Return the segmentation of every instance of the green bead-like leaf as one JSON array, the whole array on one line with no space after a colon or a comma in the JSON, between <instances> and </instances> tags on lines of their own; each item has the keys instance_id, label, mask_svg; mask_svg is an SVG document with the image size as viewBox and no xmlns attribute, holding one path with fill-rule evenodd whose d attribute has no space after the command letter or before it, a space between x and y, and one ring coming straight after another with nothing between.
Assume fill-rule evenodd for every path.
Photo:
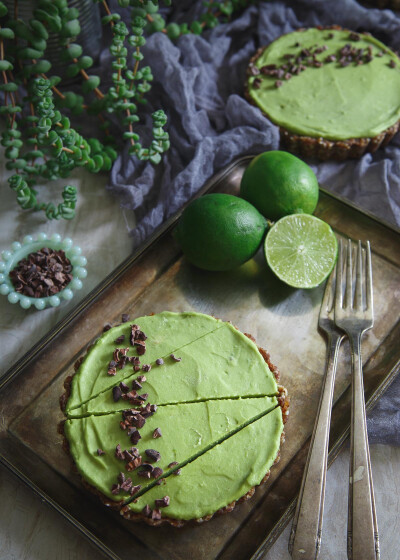
<instances>
[{"instance_id":1,"label":"green bead-like leaf","mask_svg":"<svg viewBox=\"0 0 400 560\"><path fill-rule=\"evenodd\" d=\"M8 12L8 10L4 3L2 2L0 2L0 17L1 17L5 16Z\"/></svg>"},{"instance_id":2,"label":"green bead-like leaf","mask_svg":"<svg viewBox=\"0 0 400 560\"><path fill-rule=\"evenodd\" d=\"M61 79L59 76L52 76L48 78L49 83L51 87L57 86L60 83Z\"/></svg>"},{"instance_id":3,"label":"green bead-like leaf","mask_svg":"<svg viewBox=\"0 0 400 560\"><path fill-rule=\"evenodd\" d=\"M17 147L9 146L5 151L5 156L9 159L14 159L18 158L19 154L19 150Z\"/></svg>"},{"instance_id":4,"label":"green bead-like leaf","mask_svg":"<svg viewBox=\"0 0 400 560\"><path fill-rule=\"evenodd\" d=\"M113 14L107 15L102 18L102 24L105 25L111 22L116 22L120 20L121 18L121 16L119 14L115 13Z\"/></svg>"},{"instance_id":5,"label":"green bead-like leaf","mask_svg":"<svg viewBox=\"0 0 400 560\"><path fill-rule=\"evenodd\" d=\"M118 4L122 7L124 8L128 8L130 4L130 0L118 0Z\"/></svg>"},{"instance_id":6,"label":"green bead-like leaf","mask_svg":"<svg viewBox=\"0 0 400 560\"><path fill-rule=\"evenodd\" d=\"M39 20L33 18L29 20L31 27L34 31L39 37L39 38L43 39L47 41L48 37L48 32L46 28Z\"/></svg>"},{"instance_id":7,"label":"green bead-like leaf","mask_svg":"<svg viewBox=\"0 0 400 560\"><path fill-rule=\"evenodd\" d=\"M201 24L197 21L193 21L190 26L190 31L191 29L192 33L199 35L202 33L203 29Z\"/></svg>"},{"instance_id":8,"label":"green bead-like leaf","mask_svg":"<svg viewBox=\"0 0 400 560\"><path fill-rule=\"evenodd\" d=\"M62 36L72 37L76 37L80 34L81 30L80 24L78 19L74 19L65 23L64 24L62 31Z\"/></svg>"},{"instance_id":9,"label":"green bead-like leaf","mask_svg":"<svg viewBox=\"0 0 400 560\"><path fill-rule=\"evenodd\" d=\"M67 53L68 55L71 59L78 58L82 55L83 50L81 46L82 45L80 45L76 43L70 43L67 49Z\"/></svg>"},{"instance_id":10,"label":"green bead-like leaf","mask_svg":"<svg viewBox=\"0 0 400 560\"><path fill-rule=\"evenodd\" d=\"M13 39L15 36L14 32L12 29L4 27L5 28L0 28L0 39Z\"/></svg>"},{"instance_id":11,"label":"green bead-like leaf","mask_svg":"<svg viewBox=\"0 0 400 560\"><path fill-rule=\"evenodd\" d=\"M82 88L82 92L87 93L95 89L99 86L100 82L100 77L95 75L92 76L91 76L83 83Z\"/></svg>"},{"instance_id":12,"label":"green bead-like leaf","mask_svg":"<svg viewBox=\"0 0 400 560\"><path fill-rule=\"evenodd\" d=\"M14 69L12 63L7 60L3 59L4 60L0 60L0 72L1 72Z\"/></svg>"},{"instance_id":13,"label":"green bead-like leaf","mask_svg":"<svg viewBox=\"0 0 400 560\"><path fill-rule=\"evenodd\" d=\"M51 69L52 65L50 61L42 59L35 64L33 65L34 69L34 73L40 74L44 73L44 74L48 72Z\"/></svg>"},{"instance_id":14,"label":"green bead-like leaf","mask_svg":"<svg viewBox=\"0 0 400 560\"><path fill-rule=\"evenodd\" d=\"M38 59L42 57L43 55L43 51L37 50L33 48L29 47L23 47L25 48L18 49L18 54L19 58L24 59Z\"/></svg>"},{"instance_id":15,"label":"green bead-like leaf","mask_svg":"<svg viewBox=\"0 0 400 560\"><path fill-rule=\"evenodd\" d=\"M8 82L10 83L0 84L0 91L10 92L14 92L18 90L18 85L12 82Z\"/></svg>"},{"instance_id":16,"label":"green bead-like leaf","mask_svg":"<svg viewBox=\"0 0 400 560\"><path fill-rule=\"evenodd\" d=\"M74 64L69 65L66 70L66 76L70 78L77 76L80 71L79 65L74 63Z\"/></svg>"},{"instance_id":17,"label":"green bead-like leaf","mask_svg":"<svg viewBox=\"0 0 400 560\"><path fill-rule=\"evenodd\" d=\"M88 56L83 56L79 59L78 63L78 67L81 69L86 69L90 68L93 64L94 62L92 57Z\"/></svg>"},{"instance_id":18,"label":"green bead-like leaf","mask_svg":"<svg viewBox=\"0 0 400 560\"><path fill-rule=\"evenodd\" d=\"M158 165L160 163L161 159L161 155L159 153L155 153L157 154L150 155L148 159L149 159L149 161L155 165Z\"/></svg>"},{"instance_id":19,"label":"green bead-like leaf","mask_svg":"<svg viewBox=\"0 0 400 560\"><path fill-rule=\"evenodd\" d=\"M174 23L169 23L166 28L167 34L170 39L176 39L180 36L181 32L180 26L178 24Z\"/></svg>"}]
</instances>

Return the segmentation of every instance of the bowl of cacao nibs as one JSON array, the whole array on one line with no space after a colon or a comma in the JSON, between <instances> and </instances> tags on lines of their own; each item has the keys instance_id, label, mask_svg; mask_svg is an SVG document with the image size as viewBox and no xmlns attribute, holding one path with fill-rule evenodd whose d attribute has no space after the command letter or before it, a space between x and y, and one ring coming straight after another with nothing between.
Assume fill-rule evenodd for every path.
<instances>
[{"instance_id":1,"label":"bowl of cacao nibs","mask_svg":"<svg viewBox=\"0 0 400 560\"><path fill-rule=\"evenodd\" d=\"M57 307L63 300L68 301L72 299L75 291L82 288L82 280L88 275L85 267L87 260L81 253L80 247L74 246L73 241L69 238L62 239L59 234L54 234L49 237L44 233L40 233L35 237L28 235L21 242L14 242L9 250L2 251L0 263L0 294L7 296L9 303L19 303L23 309L28 309L33 306L39 310L49 307Z\"/></svg>"}]
</instances>

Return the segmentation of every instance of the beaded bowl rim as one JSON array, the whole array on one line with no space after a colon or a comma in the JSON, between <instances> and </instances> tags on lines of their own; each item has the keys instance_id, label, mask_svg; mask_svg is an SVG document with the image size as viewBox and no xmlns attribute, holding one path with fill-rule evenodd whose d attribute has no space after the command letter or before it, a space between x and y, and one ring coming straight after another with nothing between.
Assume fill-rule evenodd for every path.
<instances>
[{"instance_id":1,"label":"beaded bowl rim","mask_svg":"<svg viewBox=\"0 0 400 560\"><path fill-rule=\"evenodd\" d=\"M23 309L28 309L33 306L38 310L42 310L48 307L58 307L64 301L69 301L73 298L75 291L81 289L83 284L82 281L87 275L87 271L85 267L87 263L87 259L82 255L82 251L80 247L74 245L73 240L67 237L63 239L61 235L56 233L48 235L42 232L36 235L26 235L21 242L17 241L13 242L10 249L2 251L0 262L0 294L6 296L11 304L19 303ZM9 275L10 271L14 269L17 263L31 253L36 251L46 246L54 250L63 250L70 261L72 265L72 280L61 290L54 295L37 298L29 296L16 292L13 284Z\"/></svg>"}]
</instances>

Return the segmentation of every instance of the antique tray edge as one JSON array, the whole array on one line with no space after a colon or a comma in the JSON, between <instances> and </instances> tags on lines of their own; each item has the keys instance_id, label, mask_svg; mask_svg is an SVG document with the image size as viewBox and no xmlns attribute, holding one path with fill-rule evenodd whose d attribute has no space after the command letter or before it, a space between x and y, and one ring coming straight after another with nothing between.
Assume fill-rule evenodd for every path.
<instances>
[{"instance_id":1,"label":"antique tray edge","mask_svg":"<svg viewBox=\"0 0 400 560\"><path fill-rule=\"evenodd\" d=\"M197 198L218 185L220 181L236 167L252 159L255 155L246 155L235 159L207 180L201 189L177 212L171 216L152 233L149 238L115 269L88 294L60 321L14 364L6 371L0 380L0 393L22 370L32 360L93 301L113 283L137 260L145 253L164 235L172 228L184 209L192 199ZM0 452L0 463L4 466L46 503L68 520L75 528L108 557L114 560L121 560L89 530L71 515L48 495L38 487ZM273 543L289 522L294 510L295 500L290 504L264 541L252 555L249 560L259 560L261 554L265 553L265 544L270 540L269 546ZM400 228L384 220L361 208L346 198L330 192L320 186L321 193L342 203L377 223L395 233L400 234ZM393 381L400 370L400 360L396 365L396 372L386 377L385 381L371 397L366 404L368 410L372 408L381 395ZM333 462L343 445L349 432L345 432L336 442L329 455L329 465Z\"/></svg>"}]
</instances>

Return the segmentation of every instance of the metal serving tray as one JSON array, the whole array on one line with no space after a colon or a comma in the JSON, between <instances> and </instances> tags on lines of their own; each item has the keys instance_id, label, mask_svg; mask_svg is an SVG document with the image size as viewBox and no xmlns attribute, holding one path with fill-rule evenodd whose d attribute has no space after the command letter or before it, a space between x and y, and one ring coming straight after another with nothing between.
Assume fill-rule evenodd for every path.
<instances>
[{"instance_id":1,"label":"metal serving tray","mask_svg":"<svg viewBox=\"0 0 400 560\"><path fill-rule=\"evenodd\" d=\"M325 341L317 331L317 319L324 286L309 291L292 289L282 284L269 272L261 253L234 272L214 273L198 270L186 262L170 233L179 216L174 216L159 229L144 246L122 264L5 375L0 384L0 461L68 520L110 558L119 559L164 560L257 559L269 548L290 519L298 490L319 398L325 359ZM178 530L169 527L153 528L123 520L119 515L107 509L83 488L62 448L56 425L62 418L58 403L64 381L76 360L102 331L105 322L120 321L121 313L129 313L131 317L166 310L196 310L231 321L243 331L252 333L260 345L268 350L281 372L281 381L287 388L291 397L290 415L280 462L273 468L268 483L257 490L253 498L237 507L232 513L216 517L207 523ZM391 382L400 368L400 297L400 232L362 212L346 202L322 190L316 214L332 225L337 235L372 241L376 321L373 329L364 337L363 346L366 399L369 409ZM350 364L345 352L346 342L340 354L331 431L330 462L334 459L348 434L350 411L349 400ZM200 194L212 191L237 193L243 171L251 158L245 157L236 161L207 182Z\"/></svg>"}]
</instances>

